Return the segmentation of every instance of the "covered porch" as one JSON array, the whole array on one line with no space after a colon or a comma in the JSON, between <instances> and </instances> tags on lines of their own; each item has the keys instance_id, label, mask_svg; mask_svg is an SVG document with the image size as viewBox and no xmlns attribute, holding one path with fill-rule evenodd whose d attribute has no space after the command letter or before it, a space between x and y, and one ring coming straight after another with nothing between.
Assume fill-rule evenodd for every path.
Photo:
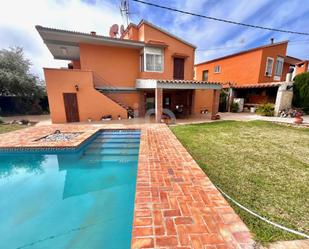
<instances>
[{"instance_id":1,"label":"covered porch","mask_svg":"<svg viewBox=\"0 0 309 249\"><path fill-rule=\"evenodd\" d=\"M161 122L162 117L175 118L187 118L192 115L203 112L210 112L213 119L218 112L220 91L221 89L221 84L202 81L186 80L173 80L139 79L136 82L136 88L142 92L140 101L141 107L140 111L141 116L148 116L154 113L156 122ZM201 100L200 95L197 99L197 91L201 90L212 90L211 108L208 108L200 102L206 101L206 94L204 100Z\"/></svg>"}]
</instances>

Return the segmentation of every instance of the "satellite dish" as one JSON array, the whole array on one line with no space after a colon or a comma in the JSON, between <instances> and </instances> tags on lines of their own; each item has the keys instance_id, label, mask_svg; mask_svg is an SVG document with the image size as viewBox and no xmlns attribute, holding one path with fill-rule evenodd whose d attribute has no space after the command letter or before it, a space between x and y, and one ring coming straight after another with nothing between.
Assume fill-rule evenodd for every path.
<instances>
[{"instance_id":1,"label":"satellite dish","mask_svg":"<svg viewBox=\"0 0 309 249\"><path fill-rule=\"evenodd\" d=\"M110 29L109 34L110 37L115 38L117 35L119 30L119 26L117 24L113 24Z\"/></svg>"},{"instance_id":2,"label":"satellite dish","mask_svg":"<svg viewBox=\"0 0 309 249\"><path fill-rule=\"evenodd\" d=\"M120 29L120 33L122 36L125 31L124 25L121 25Z\"/></svg>"}]
</instances>

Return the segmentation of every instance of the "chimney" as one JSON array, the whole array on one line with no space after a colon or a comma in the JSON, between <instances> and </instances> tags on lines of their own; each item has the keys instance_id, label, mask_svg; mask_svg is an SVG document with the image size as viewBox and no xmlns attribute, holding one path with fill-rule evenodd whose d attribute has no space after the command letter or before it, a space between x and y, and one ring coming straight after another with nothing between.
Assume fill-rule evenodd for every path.
<instances>
[{"instance_id":1,"label":"chimney","mask_svg":"<svg viewBox=\"0 0 309 249\"><path fill-rule=\"evenodd\" d=\"M90 33L92 36L96 36L96 32L95 31L91 31Z\"/></svg>"},{"instance_id":2,"label":"chimney","mask_svg":"<svg viewBox=\"0 0 309 249\"><path fill-rule=\"evenodd\" d=\"M270 41L271 44L275 43L274 42L274 38L271 38Z\"/></svg>"}]
</instances>

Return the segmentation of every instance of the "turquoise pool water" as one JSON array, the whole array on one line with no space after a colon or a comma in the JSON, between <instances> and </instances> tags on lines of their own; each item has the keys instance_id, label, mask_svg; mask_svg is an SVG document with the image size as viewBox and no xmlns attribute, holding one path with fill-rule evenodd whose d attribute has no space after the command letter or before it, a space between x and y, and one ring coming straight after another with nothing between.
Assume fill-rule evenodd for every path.
<instances>
[{"instance_id":1,"label":"turquoise pool water","mask_svg":"<svg viewBox=\"0 0 309 249\"><path fill-rule=\"evenodd\" d=\"M103 131L98 134L85 146L76 152L46 153L41 152L9 153L0 153L0 249L68 249L99 249L103 248L112 249L121 249L130 248L133 216L140 132L133 131Z\"/></svg>"}]
</instances>

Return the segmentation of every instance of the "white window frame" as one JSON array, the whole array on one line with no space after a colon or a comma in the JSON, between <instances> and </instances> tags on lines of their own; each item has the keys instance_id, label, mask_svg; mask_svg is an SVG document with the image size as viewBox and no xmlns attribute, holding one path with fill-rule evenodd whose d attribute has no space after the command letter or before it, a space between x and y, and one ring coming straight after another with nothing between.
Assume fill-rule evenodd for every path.
<instances>
[{"instance_id":1,"label":"white window frame","mask_svg":"<svg viewBox=\"0 0 309 249\"><path fill-rule=\"evenodd\" d=\"M220 65L216 65L214 68L214 73L221 73L221 66ZM218 68L218 71L215 70Z\"/></svg>"},{"instance_id":2,"label":"white window frame","mask_svg":"<svg viewBox=\"0 0 309 249\"><path fill-rule=\"evenodd\" d=\"M285 58L278 56L276 60L276 64L275 69L274 76L277 76L281 77L283 71L284 63L284 59ZM282 62L282 66L281 69L280 74L277 74L278 61Z\"/></svg>"},{"instance_id":3,"label":"white window frame","mask_svg":"<svg viewBox=\"0 0 309 249\"><path fill-rule=\"evenodd\" d=\"M163 73L164 71L164 50L162 48L152 47L144 47L143 52L143 56L144 60L143 62L144 68L144 72L148 72ZM147 65L146 60L147 54L154 55L161 55L162 59L162 64L161 69L160 71L154 70L147 70Z\"/></svg>"},{"instance_id":4,"label":"white window frame","mask_svg":"<svg viewBox=\"0 0 309 249\"><path fill-rule=\"evenodd\" d=\"M270 77L272 76L274 62L274 58L270 57L267 57L266 61L265 76ZM268 66L268 62L269 60L272 61L270 74L267 73Z\"/></svg>"}]
</instances>

